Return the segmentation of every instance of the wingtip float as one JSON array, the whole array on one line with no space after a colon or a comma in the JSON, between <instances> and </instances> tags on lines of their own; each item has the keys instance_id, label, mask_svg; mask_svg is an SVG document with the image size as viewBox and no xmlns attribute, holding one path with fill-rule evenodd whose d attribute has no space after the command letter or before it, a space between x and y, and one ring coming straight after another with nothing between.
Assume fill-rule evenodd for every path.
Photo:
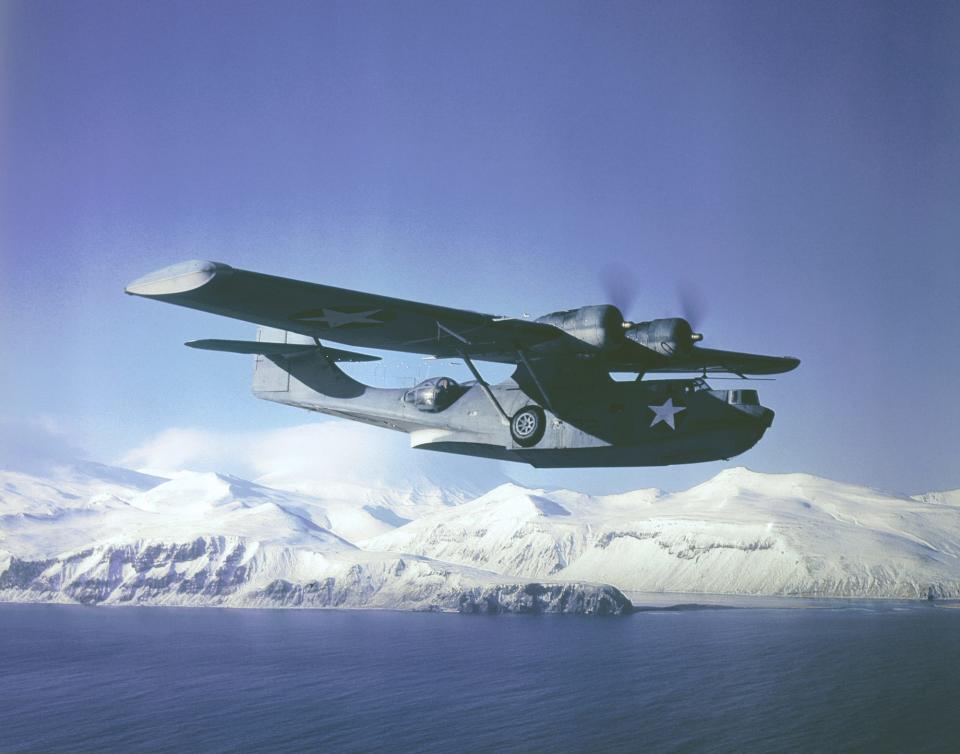
<instances>
[{"instance_id":1,"label":"wingtip float","mask_svg":"<svg viewBox=\"0 0 960 754\"><path fill-rule=\"evenodd\" d=\"M133 281L126 286L125 293L148 298L179 294L201 288L219 275L229 274L233 268L225 264L203 260L191 260L168 266L147 274Z\"/></svg>"}]
</instances>

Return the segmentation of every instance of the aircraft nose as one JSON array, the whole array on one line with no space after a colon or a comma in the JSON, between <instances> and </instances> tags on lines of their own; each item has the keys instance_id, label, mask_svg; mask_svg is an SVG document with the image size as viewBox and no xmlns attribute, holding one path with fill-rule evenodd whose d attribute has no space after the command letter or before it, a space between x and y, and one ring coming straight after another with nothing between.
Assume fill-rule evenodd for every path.
<instances>
[{"instance_id":1,"label":"aircraft nose","mask_svg":"<svg viewBox=\"0 0 960 754\"><path fill-rule=\"evenodd\" d=\"M739 405L735 406L741 413L746 415L752 423L754 423L762 432L769 428L772 424L775 414L773 410L758 404L751 405Z\"/></svg>"}]
</instances>

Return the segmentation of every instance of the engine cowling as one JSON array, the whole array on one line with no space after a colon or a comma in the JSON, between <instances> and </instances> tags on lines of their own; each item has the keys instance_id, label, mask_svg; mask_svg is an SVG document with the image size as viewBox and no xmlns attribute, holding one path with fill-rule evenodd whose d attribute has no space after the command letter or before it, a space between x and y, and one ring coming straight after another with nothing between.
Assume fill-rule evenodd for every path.
<instances>
[{"instance_id":1,"label":"engine cowling","mask_svg":"<svg viewBox=\"0 0 960 754\"><path fill-rule=\"evenodd\" d=\"M689 351L695 343L703 338L699 333L694 333L691 326L687 320L680 318L665 318L634 324L624 332L627 338L639 344L664 356L668 356Z\"/></svg>"},{"instance_id":2,"label":"engine cowling","mask_svg":"<svg viewBox=\"0 0 960 754\"><path fill-rule=\"evenodd\" d=\"M624 322L623 315L617 307L610 305L596 305L570 310L551 313L538 318L537 322L548 324L558 328L598 350L606 350L622 343L624 335Z\"/></svg>"}]
</instances>

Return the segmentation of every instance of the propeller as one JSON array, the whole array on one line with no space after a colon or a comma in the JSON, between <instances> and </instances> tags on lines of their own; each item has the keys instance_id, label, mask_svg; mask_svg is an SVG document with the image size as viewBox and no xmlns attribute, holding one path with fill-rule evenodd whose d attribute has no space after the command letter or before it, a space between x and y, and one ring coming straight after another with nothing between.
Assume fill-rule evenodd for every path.
<instances>
[{"instance_id":1,"label":"propeller","mask_svg":"<svg viewBox=\"0 0 960 754\"><path fill-rule=\"evenodd\" d=\"M680 280L676 286L676 296L682 316L692 324L701 323L705 307L705 300L700 290L689 280Z\"/></svg>"},{"instance_id":2,"label":"propeller","mask_svg":"<svg viewBox=\"0 0 960 754\"><path fill-rule=\"evenodd\" d=\"M611 262L601 269L601 283L607 300L623 313L632 310L640 289L634 270L621 263ZM682 317L691 325L691 341L695 343L704 339L700 332L693 331L697 324L701 323L705 308L705 300L699 288L688 279L677 281L675 295ZM625 319L622 324L625 331L635 326L634 321Z\"/></svg>"},{"instance_id":3,"label":"propeller","mask_svg":"<svg viewBox=\"0 0 960 754\"><path fill-rule=\"evenodd\" d=\"M622 313L631 309L637 297L638 289L634 273L621 263L609 263L601 271L601 283L607 301L618 308Z\"/></svg>"},{"instance_id":4,"label":"propeller","mask_svg":"<svg viewBox=\"0 0 960 754\"><path fill-rule=\"evenodd\" d=\"M702 334L696 331L698 326L703 322L706 300L701 291L690 279L680 279L676 284L676 296L682 317L688 321L694 331L691 336L692 342L700 342L703 338Z\"/></svg>"}]
</instances>

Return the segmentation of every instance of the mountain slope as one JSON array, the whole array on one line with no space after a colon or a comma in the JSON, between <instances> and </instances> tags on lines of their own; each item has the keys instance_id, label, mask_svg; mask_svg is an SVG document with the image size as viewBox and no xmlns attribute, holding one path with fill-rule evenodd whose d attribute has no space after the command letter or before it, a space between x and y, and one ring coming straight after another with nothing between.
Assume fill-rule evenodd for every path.
<instances>
[{"instance_id":1,"label":"mountain slope","mask_svg":"<svg viewBox=\"0 0 960 754\"><path fill-rule=\"evenodd\" d=\"M800 474L763 475L737 467L687 491L668 495L653 490L596 498L565 491L551 493L505 485L472 503L428 516L386 534L359 543L362 547L414 553L530 578L582 579L612 584L624 590L752 594L893 597L960 596L960 509Z\"/></svg>"},{"instance_id":2,"label":"mountain slope","mask_svg":"<svg viewBox=\"0 0 960 754\"><path fill-rule=\"evenodd\" d=\"M465 595L492 588L527 600L529 583L556 585L555 607L566 584L580 595L605 595L603 583L628 591L920 598L960 596L960 508L951 492L909 497L800 474L767 475L733 468L692 489L672 494L653 489L596 497L568 490L544 491L507 483L459 505L415 475L424 489L411 499L409 484L399 489L335 485L330 497L274 488L230 476L184 472L169 480L90 464L59 468L43 477L0 471L0 594L0 598L162 604L269 604L449 608ZM408 513L426 511L408 523L396 513L405 499Z\"/></svg>"},{"instance_id":3,"label":"mountain slope","mask_svg":"<svg viewBox=\"0 0 960 754\"><path fill-rule=\"evenodd\" d=\"M408 437L356 423L320 420L264 432L244 434L211 432L195 428L171 428L126 454L124 462L144 471L169 477L178 476L185 469L216 471L227 468L264 486L324 500L338 532L349 539L372 536L433 511L473 499L506 479L496 465L480 459L425 452L411 452ZM357 517L357 510L368 515Z\"/></svg>"},{"instance_id":4,"label":"mountain slope","mask_svg":"<svg viewBox=\"0 0 960 754\"><path fill-rule=\"evenodd\" d=\"M606 614L629 612L631 604L617 589L603 585L505 580L496 574L421 558L338 549L333 551L269 544L233 537L202 537L190 542L139 541L129 544L99 545L49 559L32 561L12 558L0 566L0 600L23 602L79 602L83 604L252 607L377 608L479 612L542 612Z\"/></svg>"},{"instance_id":5,"label":"mountain slope","mask_svg":"<svg viewBox=\"0 0 960 754\"><path fill-rule=\"evenodd\" d=\"M354 547L330 530L331 523L324 507L312 498L269 489L240 479L214 474L184 474L173 480L161 479L101 466L59 468L51 479L45 480L11 472L0 472L0 487L5 491L0 506L0 548L20 557L46 557L96 543L128 542L149 539L164 541L188 541L200 536L232 536L292 544L336 543L342 547Z\"/></svg>"},{"instance_id":6,"label":"mountain slope","mask_svg":"<svg viewBox=\"0 0 960 754\"><path fill-rule=\"evenodd\" d=\"M123 604L318 607L366 607L476 611L567 612L614 614L630 610L630 603L613 587L583 583L539 583L421 557L362 551L331 529L347 511L350 523L370 532L389 526L348 501L326 501L218 474L184 473L168 480L102 467L59 469L47 479L0 471L0 486L4 491L0 509L0 601L39 601Z\"/></svg>"},{"instance_id":7,"label":"mountain slope","mask_svg":"<svg viewBox=\"0 0 960 754\"><path fill-rule=\"evenodd\" d=\"M919 495L913 496L913 499L923 502L935 503L939 504L955 506L960 506L960 489L955 490L939 491L926 493Z\"/></svg>"}]
</instances>

